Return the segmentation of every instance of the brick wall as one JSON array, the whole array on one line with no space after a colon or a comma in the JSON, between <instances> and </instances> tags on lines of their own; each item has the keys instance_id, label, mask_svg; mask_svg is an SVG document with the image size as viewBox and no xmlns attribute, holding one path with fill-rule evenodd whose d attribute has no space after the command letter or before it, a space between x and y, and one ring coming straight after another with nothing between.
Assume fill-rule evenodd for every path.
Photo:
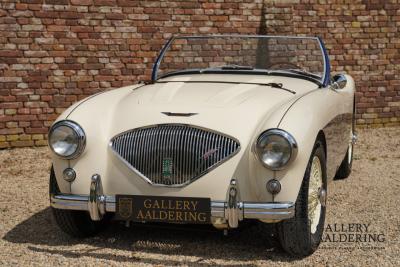
<instances>
[{"instance_id":1,"label":"brick wall","mask_svg":"<svg viewBox=\"0 0 400 267\"><path fill-rule=\"evenodd\" d=\"M236 0L196 1L141 1L119 0L1 0L0 5L0 148L20 146L44 145L49 125L67 107L76 101L96 92L134 83L149 78L153 61L162 44L173 34L218 33L260 33L264 34L317 35L323 37L330 54L334 71L346 71L355 77L357 88L357 124L362 125L382 126L400 125L400 0L386 1L373 0L369 1L298 1L294 0L274 1L240 1Z\"/></svg>"}]
</instances>

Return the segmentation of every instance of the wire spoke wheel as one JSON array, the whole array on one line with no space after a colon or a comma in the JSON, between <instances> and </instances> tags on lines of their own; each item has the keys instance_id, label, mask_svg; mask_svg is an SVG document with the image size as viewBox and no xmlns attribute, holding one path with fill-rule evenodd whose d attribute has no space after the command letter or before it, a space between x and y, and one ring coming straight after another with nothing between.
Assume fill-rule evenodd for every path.
<instances>
[{"instance_id":1,"label":"wire spoke wheel","mask_svg":"<svg viewBox=\"0 0 400 267\"><path fill-rule=\"evenodd\" d=\"M308 194L308 218L310 222L311 232L313 235L317 230L317 226L318 226L321 213L322 206L319 195L322 188L323 188L322 175L322 170L321 163L318 157L314 155L312 162L310 176Z\"/></svg>"}]
</instances>

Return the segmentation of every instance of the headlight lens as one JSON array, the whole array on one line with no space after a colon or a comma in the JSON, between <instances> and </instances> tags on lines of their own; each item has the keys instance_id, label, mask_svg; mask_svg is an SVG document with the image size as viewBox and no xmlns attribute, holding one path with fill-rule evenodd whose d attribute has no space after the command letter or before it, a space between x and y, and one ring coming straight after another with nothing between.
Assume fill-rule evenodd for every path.
<instances>
[{"instance_id":1,"label":"headlight lens","mask_svg":"<svg viewBox=\"0 0 400 267\"><path fill-rule=\"evenodd\" d=\"M70 159L75 158L81 154L85 146L85 134L83 130L77 123L70 121L65 120L58 122L51 127L49 134L49 145L53 152L57 155L63 158Z\"/></svg>"},{"instance_id":2,"label":"headlight lens","mask_svg":"<svg viewBox=\"0 0 400 267\"><path fill-rule=\"evenodd\" d=\"M283 169L286 165L294 159L297 153L297 144L294 138L288 133L282 130L278 129L273 129L265 132L260 135L257 141L256 146L256 152L258 157L265 167L274 170L279 170Z\"/></svg>"}]
</instances>

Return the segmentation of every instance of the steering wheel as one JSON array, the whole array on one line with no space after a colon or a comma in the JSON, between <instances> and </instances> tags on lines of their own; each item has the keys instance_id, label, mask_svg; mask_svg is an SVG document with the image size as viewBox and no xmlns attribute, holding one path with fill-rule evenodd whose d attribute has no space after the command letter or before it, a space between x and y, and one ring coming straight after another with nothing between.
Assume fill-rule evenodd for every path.
<instances>
[{"instance_id":1,"label":"steering wheel","mask_svg":"<svg viewBox=\"0 0 400 267\"><path fill-rule=\"evenodd\" d=\"M295 69L303 69L303 68L293 63L287 62L276 62L278 63L274 63L268 67L271 69L274 69L275 67L282 68L283 66L287 66Z\"/></svg>"}]
</instances>

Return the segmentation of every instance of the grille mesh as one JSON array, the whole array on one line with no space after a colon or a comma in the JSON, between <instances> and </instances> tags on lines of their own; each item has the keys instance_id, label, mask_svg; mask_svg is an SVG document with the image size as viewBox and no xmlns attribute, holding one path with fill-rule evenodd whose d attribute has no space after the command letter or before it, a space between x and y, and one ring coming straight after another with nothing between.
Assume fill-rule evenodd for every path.
<instances>
[{"instance_id":1,"label":"grille mesh","mask_svg":"<svg viewBox=\"0 0 400 267\"><path fill-rule=\"evenodd\" d=\"M141 174L153 184L160 185L178 186L187 184L205 174L211 169L226 160L237 152L240 147L239 143L231 138L217 133L185 125L179 125L170 124L144 128L135 129L124 133L113 138L111 142L112 149L132 167Z\"/></svg>"}]
</instances>

